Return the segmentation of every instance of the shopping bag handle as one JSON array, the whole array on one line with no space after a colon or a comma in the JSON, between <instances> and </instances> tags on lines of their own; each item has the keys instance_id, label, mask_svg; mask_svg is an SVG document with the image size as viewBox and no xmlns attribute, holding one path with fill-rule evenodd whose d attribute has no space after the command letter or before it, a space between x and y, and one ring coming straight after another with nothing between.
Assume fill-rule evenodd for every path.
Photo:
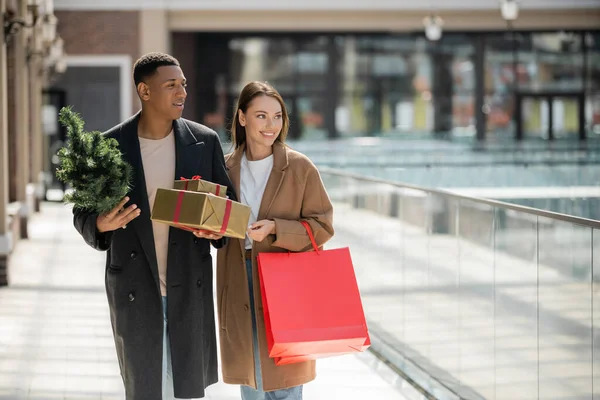
<instances>
[{"instance_id":1,"label":"shopping bag handle","mask_svg":"<svg viewBox=\"0 0 600 400\"><path fill-rule=\"evenodd\" d=\"M307 232L312 244L313 248L317 254L319 254L319 250L313 235L310 225L305 221L301 221L299 222L303 225Z\"/></svg>"}]
</instances>

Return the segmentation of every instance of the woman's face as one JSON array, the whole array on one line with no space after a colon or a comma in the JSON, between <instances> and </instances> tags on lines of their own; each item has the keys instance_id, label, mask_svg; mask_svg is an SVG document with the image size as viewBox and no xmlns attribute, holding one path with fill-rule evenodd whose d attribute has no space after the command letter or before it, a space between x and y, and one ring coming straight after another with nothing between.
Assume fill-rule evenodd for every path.
<instances>
[{"instance_id":1,"label":"woman's face","mask_svg":"<svg viewBox=\"0 0 600 400\"><path fill-rule=\"evenodd\" d=\"M238 111L240 124L245 127L246 133L246 140L251 147L271 147L281 132L283 124L283 117L282 108L278 100L269 96L260 96L253 99L250 103L245 113L240 110Z\"/></svg>"}]
</instances>

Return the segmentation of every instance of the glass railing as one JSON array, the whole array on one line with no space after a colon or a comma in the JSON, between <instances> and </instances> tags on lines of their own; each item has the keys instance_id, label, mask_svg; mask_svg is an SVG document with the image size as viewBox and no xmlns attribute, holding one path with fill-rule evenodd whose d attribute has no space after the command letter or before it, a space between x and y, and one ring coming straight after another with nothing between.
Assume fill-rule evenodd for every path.
<instances>
[{"instance_id":1,"label":"glass railing","mask_svg":"<svg viewBox=\"0 0 600 400\"><path fill-rule=\"evenodd\" d=\"M371 165L362 167L335 167L335 168L362 175L428 187L445 188L466 188L477 187L481 188L496 187L550 187L595 186L600 187L600 170L599 164L578 165L574 164L559 164L555 165L539 164L497 165L486 163L471 165L446 165L434 164L430 166L400 166L396 167Z\"/></svg>"},{"instance_id":2,"label":"glass railing","mask_svg":"<svg viewBox=\"0 0 600 400\"><path fill-rule=\"evenodd\" d=\"M334 215L336 235L328 247L350 246L373 343L372 350L387 360L407 378L438 399L600 399L600 222L496 201L473 198L443 191L369 178L329 169L321 169L322 177L335 207Z\"/></svg>"},{"instance_id":3,"label":"glass railing","mask_svg":"<svg viewBox=\"0 0 600 400\"><path fill-rule=\"evenodd\" d=\"M489 198L502 201L590 219L600 219L600 167L596 165L558 165L550 166L542 164L532 165L490 165L484 164L476 166L444 166L395 168L391 167L344 168L344 171L370 177L421 186L445 189L472 196Z\"/></svg>"},{"instance_id":4,"label":"glass railing","mask_svg":"<svg viewBox=\"0 0 600 400\"><path fill-rule=\"evenodd\" d=\"M476 146L472 144L437 140L392 140L381 138L359 138L352 140L316 141L290 142L293 148L307 155L317 164L330 167L357 168L372 166L387 167L426 166L477 165L488 164L545 163L549 165L560 163L600 163L600 140L591 140L587 142L551 142L539 143L535 142L507 143L483 143Z\"/></svg>"},{"instance_id":5,"label":"glass railing","mask_svg":"<svg viewBox=\"0 0 600 400\"><path fill-rule=\"evenodd\" d=\"M377 138L363 138L350 141L312 142L300 142L293 145L312 159L318 167L339 169L365 176L426 187L449 189L471 196L488 198L591 219L600 219L600 154L599 141L542 143L532 142L493 144L482 144L482 150L477 150L471 145L451 142L418 140L412 141L388 140Z\"/></svg>"}]
</instances>

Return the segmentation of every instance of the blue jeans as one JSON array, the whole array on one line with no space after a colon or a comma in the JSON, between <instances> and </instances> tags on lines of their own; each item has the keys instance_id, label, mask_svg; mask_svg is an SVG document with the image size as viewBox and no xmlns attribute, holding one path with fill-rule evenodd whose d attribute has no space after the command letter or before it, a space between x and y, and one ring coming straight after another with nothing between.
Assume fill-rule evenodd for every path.
<instances>
[{"instance_id":1,"label":"blue jeans","mask_svg":"<svg viewBox=\"0 0 600 400\"><path fill-rule=\"evenodd\" d=\"M286 389L271 391L267 392L263 391L261 367L260 362L260 356L258 344L258 338L253 290L252 265L252 260L246 260L246 265L250 297L250 305L252 324L253 336L254 359L257 390L248 386L241 386L241 396L242 400L302 400L302 393L303 387L302 385Z\"/></svg>"}]
</instances>

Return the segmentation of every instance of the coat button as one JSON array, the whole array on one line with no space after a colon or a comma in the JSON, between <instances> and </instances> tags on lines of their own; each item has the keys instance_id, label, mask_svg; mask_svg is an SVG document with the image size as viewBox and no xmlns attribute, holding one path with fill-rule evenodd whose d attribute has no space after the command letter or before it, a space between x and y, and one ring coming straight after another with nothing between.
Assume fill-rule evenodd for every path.
<instances>
[{"instance_id":1,"label":"coat button","mask_svg":"<svg viewBox=\"0 0 600 400\"><path fill-rule=\"evenodd\" d=\"M129 293L128 297L130 302L133 302L135 299L135 297L133 293Z\"/></svg>"},{"instance_id":2,"label":"coat button","mask_svg":"<svg viewBox=\"0 0 600 400\"><path fill-rule=\"evenodd\" d=\"M202 280L199 279L197 282L197 286L200 287L202 286Z\"/></svg>"},{"instance_id":3,"label":"coat button","mask_svg":"<svg viewBox=\"0 0 600 400\"><path fill-rule=\"evenodd\" d=\"M134 250L132 253L131 251L130 257L131 259L135 259L137 256L137 254Z\"/></svg>"},{"instance_id":4,"label":"coat button","mask_svg":"<svg viewBox=\"0 0 600 400\"><path fill-rule=\"evenodd\" d=\"M194 242L193 240L194 244L196 244L198 243L198 238L194 238Z\"/></svg>"}]
</instances>

